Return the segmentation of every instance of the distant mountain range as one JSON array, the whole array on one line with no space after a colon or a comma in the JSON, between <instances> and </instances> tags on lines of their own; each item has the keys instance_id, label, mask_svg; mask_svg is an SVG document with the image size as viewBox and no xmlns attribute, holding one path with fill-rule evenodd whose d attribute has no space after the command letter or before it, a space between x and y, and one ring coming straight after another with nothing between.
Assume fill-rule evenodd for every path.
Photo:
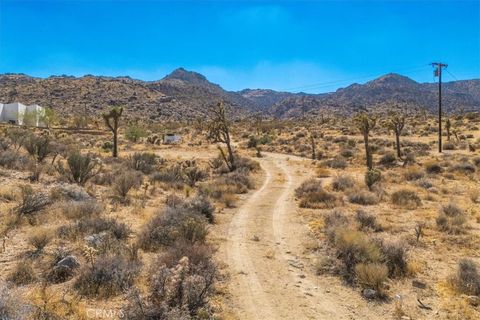
<instances>
[{"instance_id":1,"label":"distant mountain range","mask_svg":"<svg viewBox=\"0 0 480 320\"><path fill-rule=\"evenodd\" d=\"M256 113L279 118L292 118L301 116L307 113L316 114L326 110L341 113L352 113L361 108L386 108L399 103L434 111L438 104L438 85L433 83L419 83L407 77L396 74L388 74L363 84L354 84L331 93L323 94L311 94L282 92L266 89L246 89L238 92L226 91L216 84L209 82L202 74L179 68L159 81L144 81L132 79L128 77L108 77L87 75L82 77L62 76L52 76L48 78L36 78L21 74L8 74L0 75L0 102L6 103L18 101L27 104L37 104L54 108L62 115L99 113L113 105L125 105L127 115L132 118L147 118L151 120L183 120L206 116L210 105L222 100L231 106L232 114L238 118ZM480 79L447 82L443 84L443 102L446 111L467 110L480 110Z\"/></svg>"}]
</instances>

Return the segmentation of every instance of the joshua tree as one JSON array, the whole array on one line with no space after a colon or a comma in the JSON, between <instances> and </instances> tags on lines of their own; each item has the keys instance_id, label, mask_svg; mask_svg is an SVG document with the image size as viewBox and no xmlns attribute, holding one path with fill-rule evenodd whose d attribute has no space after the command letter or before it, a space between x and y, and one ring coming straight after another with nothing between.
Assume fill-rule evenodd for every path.
<instances>
[{"instance_id":1,"label":"joshua tree","mask_svg":"<svg viewBox=\"0 0 480 320\"><path fill-rule=\"evenodd\" d=\"M445 128L447 132L447 141L450 141L451 131L450 132L451 128L451 122L449 117L448 119L447 117L446 122Z\"/></svg>"},{"instance_id":2,"label":"joshua tree","mask_svg":"<svg viewBox=\"0 0 480 320\"><path fill-rule=\"evenodd\" d=\"M230 127L230 123L227 117L226 113L226 109L223 102L219 102L217 105L212 107L212 116L209 124L208 131L208 137L210 141L224 143L226 146L227 152L220 146L218 146L221 155L227 166L230 171L234 171L236 167L232 144L231 145Z\"/></svg>"},{"instance_id":3,"label":"joshua tree","mask_svg":"<svg viewBox=\"0 0 480 320\"><path fill-rule=\"evenodd\" d=\"M366 164L368 169L371 170L373 169L373 160L371 148L369 145L369 134L371 130L375 127L376 123L376 118L370 115L366 111L362 111L355 116L354 121L357 127L363 135L364 139L365 150L366 156Z\"/></svg>"},{"instance_id":4,"label":"joshua tree","mask_svg":"<svg viewBox=\"0 0 480 320\"><path fill-rule=\"evenodd\" d=\"M404 128L405 124L406 117L404 114L396 112L392 112L394 113L391 113L387 121L387 127L395 133L397 157L401 159L400 137Z\"/></svg>"},{"instance_id":5,"label":"joshua tree","mask_svg":"<svg viewBox=\"0 0 480 320\"><path fill-rule=\"evenodd\" d=\"M118 146L117 148L118 131L119 121L121 116L123 112L123 108L121 107L114 107L107 113L102 114L103 118L105 121L106 126L112 131L113 135L113 157L118 157Z\"/></svg>"}]
</instances>

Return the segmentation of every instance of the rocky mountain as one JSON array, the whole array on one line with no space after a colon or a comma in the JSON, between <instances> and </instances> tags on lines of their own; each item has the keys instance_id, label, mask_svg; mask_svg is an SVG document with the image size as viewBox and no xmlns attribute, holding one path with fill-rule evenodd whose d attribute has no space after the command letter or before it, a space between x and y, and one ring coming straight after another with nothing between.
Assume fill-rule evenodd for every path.
<instances>
[{"instance_id":1,"label":"rocky mountain","mask_svg":"<svg viewBox=\"0 0 480 320\"><path fill-rule=\"evenodd\" d=\"M397 74L388 74L363 84L354 84L331 93L316 95L312 94L280 92L266 89L246 89L239 92L226 91L216 84L209 82L202 74L179 68L159 81L143 81L125 77L108 77L87 75L82 77L62 76L52 76L48 78L36 78L21 74L8 74L0 75L0 102L5 103L17 101L26 104L37 104L54 108L62 116L90 114L98 114L114 105L121 105L125 107L127 117L149 119L154 121L167 120L185 120L206 116L209 106L223 99L231 108L233 116L242 117L259 111L267 115L282 118L300 117L309 114L316 114L324 112L351 113L362 107L384 107L397 103L407 103L412 106L434 110L438 103L437 83L418 83L411 79ZM467 110L475 109L480 111L480 79L449 82L443 84L443 100L446 111L462 109Z\"/></svg>"},{"instance_id":2,"label":"rocky mountain","mask_svg":"<svg viewBox=\"0 0 480 320\"><path fill-rule=\"evenodd\" d=\"M342 113L351 113L361 108L369 107L378 108L383 108L400 103L409 105L413 107L422 108L432 111L436 110L438 103L438 84L432 83L419 83L407 77L396 74L388 74L363 84L353 84L345 88L339 89L335 92L327 94L312 96L306 100L302 97L290 97L275 104L268 111L276 117L294 117L307 112L317 112L323 109L333 110ZM474 80L465 80L449 82L442 84L442 100L445 111L450 112L461 110L480 110L480 79Z\"/></svg>"}]
</instances>

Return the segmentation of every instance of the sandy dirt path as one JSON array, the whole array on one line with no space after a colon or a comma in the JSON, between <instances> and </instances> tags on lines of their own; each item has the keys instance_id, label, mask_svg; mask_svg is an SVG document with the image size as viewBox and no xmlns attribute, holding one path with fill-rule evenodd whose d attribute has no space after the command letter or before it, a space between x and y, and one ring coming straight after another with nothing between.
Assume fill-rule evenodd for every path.
<instances>
[{"instance_id":1,"label":"sandy dirt path","mask_svg":"<svg viewBox=\"0 0 480 320\"><path fill-rule=\"evenodd\" d=\"M278 154L267 154L259 161L265 173L263 184L247 199L234 215L229 224L222 252L231 277L229 283L230 307L238 319L367 319L362 309L366 307L365 303L360 299L355 298L351 301L351 294L334 283L331 287L314 274L310 259L305 255L304 241L309 238L308 229L297 214L297 207L294 197L294 190L312 173L305 169L305 160Z\"/></svg>"}]
</instances>

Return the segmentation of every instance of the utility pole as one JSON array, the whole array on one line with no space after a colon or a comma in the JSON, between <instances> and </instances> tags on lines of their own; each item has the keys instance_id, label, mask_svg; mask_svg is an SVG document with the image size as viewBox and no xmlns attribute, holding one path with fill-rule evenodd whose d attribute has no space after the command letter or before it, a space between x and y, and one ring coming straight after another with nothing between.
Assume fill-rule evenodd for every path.
<instances>
[{"instance_id":1,"label":"utility pole","mask_svg":"<svg viewBox=\"0 0 480 320\"><path fill-rule=\"evenodd\" d=\"M437 68L434 71L434 76L438 76L439 78L439 99L438 120L438 129L439 143L438 145L440 154L442 151L442 110L441 89L442 70L443 66L444 68L448 67L448 65L440 62L435 62L430 65Z\"/></svg>"}]
</instances>

